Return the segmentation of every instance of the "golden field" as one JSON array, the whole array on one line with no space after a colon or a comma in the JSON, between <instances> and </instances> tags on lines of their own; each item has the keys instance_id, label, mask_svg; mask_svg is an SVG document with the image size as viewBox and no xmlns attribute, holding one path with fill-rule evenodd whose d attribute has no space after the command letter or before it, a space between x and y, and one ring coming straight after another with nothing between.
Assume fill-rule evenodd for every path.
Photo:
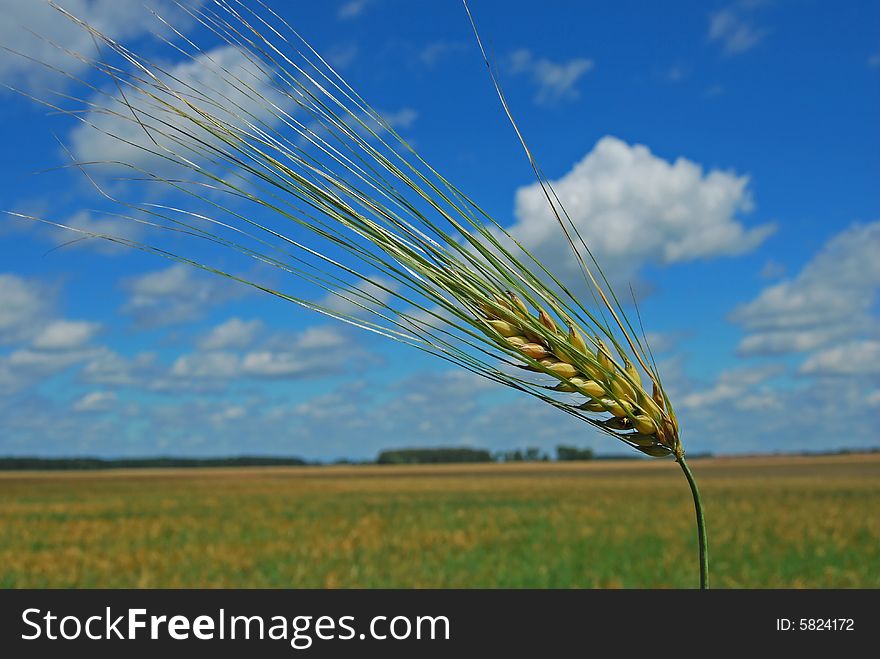
<instances>
[{"instance_id":1,"label":"golden field","mask_svg":"<svg viewBox=\"0 0 880 659\"><path fill-rule=\"evenodd\" d=\"M406 467L313 467L0 473L0 584L4 587L638 587L691 587L697 584L696 544L691 496L678 466L668 461L599 461L595 462ZM712 587L880 587L880 454L819 457L716 458L691 461L707 507Z\"/></svg>"}]
</instances>

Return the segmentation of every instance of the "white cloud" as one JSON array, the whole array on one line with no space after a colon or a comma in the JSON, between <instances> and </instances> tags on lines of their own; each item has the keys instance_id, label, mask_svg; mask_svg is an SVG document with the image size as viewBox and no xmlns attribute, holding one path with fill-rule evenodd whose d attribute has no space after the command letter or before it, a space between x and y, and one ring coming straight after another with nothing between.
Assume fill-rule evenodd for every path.
<instances>
[{"instance_id":1,"label":"white cloud","mask_svg":"<svg viewBox=\"0 0 880 659\"><path fill-rule=\"evenodd\" d=\"M719 42L726 54L731 55L743 53L751 49L767 36L769 29L755 26L751 21L744 17L736 10L730 8L713 13L710 17L708 37L710 41Z\"/></svg>"},{"instance_id":2,"label":"white cloud","mask_svg":"<svg viewBox=\"0 0 880 659\"><path fill-rule=\"evenodd\" d=\"M0 345L13 343L27 339L37 334L50 316L54 305L55 291L50 287L40 282L11 274L0 274Z\"/></svg>"},{"instance_id":3,"label":"white cloud","mask_svg":"<svg viewBox=\"0 0 880 659\"><path fill-rule=\"evenodd\" d=\"M116 394L112 392L100 391L95 391L86 394L73 403L72 409L77 412L105 412L111 410L115 405L117 398Z\"/></svg>"},{"instance_id":4,"label":"white cloud","mask_svg":"<svg viewBox=\"0 0 880 659\"><path fill-rule=\"evenodd\" d=\"M771 224L748 229L737 218L738 213L749 211L752 206L747 177L720 170L704 171L700 165L684 158L670 162L656 156L645 146L629 144L607 135L570 171L552 184L572 220L615 287L623 291L647 263L663 265L745 253L757 247L774 230ZM509 231L543 263L552 264L570 282L579 281L577 264L539 186L533 184L517 190L515 202L516 221Z\"/></svg>"},{"instance_id":5,"label":"white cloud","mask_svg":"<svg viewBox=\"0 0 880 659\"><path fill-rule=\"evenodd\" d=\"M562 101L575 99L580 95L576 87L579 80L588 72L594 68L594 60L583 58L574 58L565 62L554 62L545 58L535 57L532 52L527 49L520 49L511 54L510 61L510 68L513 73L527 75L538 88L534 100L540 104L551 104Z\"/></svg>"},{"instance_id":6,"label":"white cloud","mask_svg":"<svg viewBox=\"0 0 880 659\"><path fill-rule=\"evenodd\" d=\"M99 323L80 321L57 320L44 327L33 340L32 347L39 350L55 351L62 350L72 350L80 348L90 341L101 328Z\"/></svg>"},{"instance_id":7,"label":"white cloud","mask_svg":"<svg viewBox=\"0 0 880 659\"><path fill-rule=\"evenodd\" d=\"M242 405L233 405L231 406L226 406L210 416L211 422L216 426L222 426L230 422L245 418L247 411Z\"/></svg>"},{"instance_id":8,"label":"white cloud","mask_svg":"<svg viewBox=\"0 0 880 659\"><path fill-rule=\"evenodd\" d=\"M873 311L880 282L880 221L864 225L856 225L833 237L811 261L796 276L765 288L754 300L738 307L731 315L732 320L740 324L749 332L739 345L739 352L744 355L769 354L808 351L847 337L853 337L865 332L876 331L877 321Z\"/></svg>"},{"instance_id":9,"label":"white cloud","mask_svg":"<svg viewBox=\"0 0 880 659\"><path fill-rule=\"evenodd\" d=\"M356 60L360 51L359 47L355 44L346 44L332 47L325 51L324 57L334 69L343 69L347 67Z\"/></svg>"},{"instance_id":10,"label":"white cloud","mask_svg":"<svg viewBox=\"0 0 880 659\"><path fill-rule=\"evenodd\" d=\"M725 372L706 392L713 395L700 396L698 389L692 392L693 397L680 397L676 408L683 431L683 440L686 450L693 452L708 450L723 453L824 450L849 447L877 447L877 434L873 416L866 408L872 401L872 390L865 387L864 381L857 378L838 378L832 384L823 379L803 377L793 382L783 374L755 383L746 377L747 386L737 383L730 372Z\"/></svg>"},{"instance_id":11,"label":"white cloud","mask_svg":"<svg viewBox=\"0 0 880 659\"><path fill-rule=\"evenodd\" d=\"M43 351L26 348L14 351L8 355L7 362L11 367L25 370L33 374L48 375L56 373L78 362L83 361L94 354L93 350L77 351Z\"/></svg>"},{"instance_id":12,"label":"white cloud","mask_svg":"<svg viewBox=\"0 0 880 659\"><path fill-rule=\"evenodd\" d=\"M49 286L41 282L9 274L0 274L0 345L17 346L7 355L0 354L0 391L11 393L20 391L60 372L75 364L88 360L95 355L98 349L88 347L88 343L102 326L98 323L60 319L55 317L55 308L56 287Z\"/></svg>"},{"instance_id":13,"label":"white cloud","mask_svg":"<svg viewBox=\"0 0 880 659\"><path fill-rule=\"evenodd\" d=\"M105 235L135 241L141 239L146 226L130 219L110 215L104 216L98 216L87 211L80 211L58 223L70 228L65 228L48 225L49 231L43 232L44 237L59 246L63 245L65 249L91 249L105 255L116 255L129 252L130 248L111 241L98 238L92 238L85 234Z\"/></svg>"},{"instance_id":14,"label":"white cloud","mask_svg":"<svg viewBox=\"0 0 880 659\"><path fill-rule=\"evenodd\" d=\"M785 369L781 366L772 364L753 367L742 367L724 371L720 374L712 387L682 396L678 405L683 410L706 407L721 404L726 404L739 409L753 409L759 401L763 400L762 406L766 406L772 399L772 395L762 394L761 386Z\"/></svg>"},{"instance_id":15,"label":"white cloud","mask_svg":"<svg viewBox=\"0 0 880 659\"><path fill-rule=\"evenodd\" d=\"M341 20L350 20L356 18L361 15L370 3L370 0L349 0L340 6L337 12L337 17Z\"/></svg>"},{"instance_id":16,"label":"white cloud","mask_svg":"<svg viewBox=\"0 0 880 659\"><path fill-rule=\"evenodd\" d=\"M197 352L181 356L173 364L170 370L171 375L178 378L196 378L227 379L236 376L240 371L240 360L238 356L227 352L215 351L211 352Z\"/></svg>"},{"instance_id":17,"label":"white cloud","mask_svg":"<svg viewBox=\"0 0 880 659\"><path fill-rule=\"evenodd\" d=\"M245 294L244 287L220 277L197 272L195 268L184 264L175 264L165 269L130 278L121 282L129 297L122 310L132 315L139 327L154 327L185 322L200 318L206 309L226 303Z\"/></svg>"},{"instance_id":18,"label":"white cloud","mask_svg":"<svg viewBox=\"0 0 880 659\"><path fill-rule=\"evenodd\" d=\"M53 41L63 48L88 55L94 54L94 43L88 33L66 18L43 0L0 0L0 41L4 46L34 59L29 59L5 53L0 59L0 80L9 84L31 90L49 85L56 86L64 82L63 78L38 62L77 73L87 65L48 42ZM117 40L125 40L163 30L161 23L153 18L140 0L55 0L75 16L94 26L107 35ZM191 23L184 12L178 8L173 0L152 0L149 6L181 30L186 32ZM199 0L190 0L191 5L197 4Z\"/></svg>"},{"instance_id":19,"label":"white cloud","mask_svg":"<svg viewBox=\"0 0 880 659\"><path fill-rule=\"evenodd\" d=\"M800 367L800 372L804 374L822 376L880 376L880 340L856 340L819 351L810 356Z\"/></svg>"},{"instance_id":20,"label":"white cloud","mask_svg":"<svg viewBox=\"0 0 880 659\"><path fill-rule=\"evenodd\" d=\"M392 112L385 112L381 113L383 119L393 128L397 130L410 128L418 117L418 112L412 108L408 107L404 107L399 110Z\"/></svg>"},{"instance_id":21,"label":"white cloud","mask_svg":"<svg viewBox=\"0 0 880 659\"><path fill-rule=\"evenodd\" d=\"M316 366L315 360L302 360L298 354L287 352L258 351L249 353L245 357L242 364L244 373L254 376L271 378L292 377L306 374Z\"/></svg>"},{"instance_id":22,"label":"white cloud","mask_svg":"<svg viewBox=\"0 0 880 659\"><path fill-rule=\"evenodd\" d=\"M365 361L366 355L358 345L349 340L343 332L334 327L314 327L292 336L280 336L269 342L266 349L253 351L244 355L241 366L243 375L261 378L297 378L309 376L324 376L340 373L346 370L354 371L361 367Z\"/></svg>"},{"instance_id":23,"label":"white cloud","mask_svg":"<svg viewBox=\"0 0 880 659\"><path fill-rule=\"evenodd\" d=\"M263 329L263 323L259 320L245 321L239 318L234 317L216 326L198 341L198 347L202 350L220 350L232 348L244 348L251 344L256 336Z\"/></svg>"},{"instance_id":24,"label":"white cloud","mask_svg":"<svg viewBox=\"0 0 880 659\"><path fill-rule=\"evenodd\" d=\"M458 42L437 41L426 44L419 52L419 57L422 63L428 67L432 67L439 63L439 61L454 54L468 49L468 45Z\"/></svg>"},{"instance_id":25,"label":"white cloud","mask_svg":"<svg viewBox=\"0 0 880 659\"><path fill-rule=\"evenodd\" d=\"M351 343L350 339L343 334L341 330L335 327L327 327L323 326L308 328L290 339L283 337L274 341L278 344L289 345L292 351L309 351L332 350L341 348Z\"/></svg>"},{"instance_id":26,"label":"white cloud","mask_svg":"<svg viewBox=\"0 0 880 659\"><path fill-rule=\"evenodd\" d=\"M129 359L107 349L103 349L96 353L84 366L80 374L80 379L84 382L91 384L119 386L146 386L159 377L159 370L155 353L139 353Z\"/></svg>"},{"instance_id":27,"label":"white cloud","mask_svg":"<svg viewBox=\"0 0 880 659\"><path fill-rule=\"evenodd\" d=\"M91 100L99 107L109 106L111 112L92 110L85 114L83 123L76 126L70 136L70 148L79 160L86 162L107 163L103 168L118 174L117 162L126 163L161 176L169 176L181 168L176 157L166 157L170 151L201 162L204 158L197 140L217 145L217 138L176 113L160 106L146 94L124 86L125 101L109 91L115 100L108 100L102 93ZM202 54L169 67L166 74L157 74L160 80L171 89L228 124L246 130L248 122L259 125L260 121L270 124L275 122L273 105L289 109L294 102L277 88L237 47L221 46ZM194 135L193 139L183 137L183 146L165 135ZM124 176L141 176L135 171L125 170ZM129 105L137 111L135 117Z\"/></svg>"},{"instance_id":28,"label":"white cloud","mask_svg":"<svg viewBox=\"0 0 880 659\"><path fill-rule=\"evenodd\" d=\"M153 376L153 388L178 388L190 384L199 385L198 381L209 380L216 383L248 378L263 379L296 379L328 376L347 371L355 372L375 360L339 328L322 326L308 328L296 334L279 333L265 341L259 348L252 349L242 354L224 350L201 350L182 355L175 360L168 372L170 379L160 376Z\"/></svg>"},{"instance_id":29,"label":"white cloud","mask_svg":"<svg viewBox=\"0 0 880 659\"><path fill-rule=\"evenodd\" d=\"M14 351L7 355L0 355L0 391L7 393L18 393L77 364L85 362L92 358L98 353L98 349L63 350L45 351L23 348Z\"/></svg>"},{"instance_id":30,"label":"white cloud","mask_svg":"<svg viewBox=\"0 0 880 659\"><path fill-rule=\"evenodd\" d=\"M360 317L371 315L369 310L379 310L389 303L392 297L392 293L399 289L398 283L388 278L380 276L374 276L368 281L363 281L354 286L341 290L337 293L328 293L318 304L342 315Z\"/></svg>"}]
</instances>

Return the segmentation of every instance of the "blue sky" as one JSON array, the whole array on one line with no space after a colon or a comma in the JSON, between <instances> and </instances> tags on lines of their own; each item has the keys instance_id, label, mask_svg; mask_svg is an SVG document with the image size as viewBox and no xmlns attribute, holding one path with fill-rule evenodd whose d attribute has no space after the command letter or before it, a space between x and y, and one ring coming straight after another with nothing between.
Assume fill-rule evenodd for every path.
<instances>
[{"instance_id":1,"label":"blue sky","mask_svg":"<svg viewBox=\"0 0 880 659\"><path fill-rule=\"evenodd\" d=\"M473 0L472 9L495 58L510 104L541 165L615 282L631 283L643 294L642 311L682 425L687 450L726 453L878 446L880 343L877 296L880 285L880 128L880 7L874 2L767 1L716 2L504 2ZM202 272L91 240L54 250L67 239L61 231L12 217L0 219L0 454L77 455L153 455L294 454L312 459L369 458L384 446L465 444L497 449L567 443L618 453L625 448L542 403L473 378L431 358ZM424 156L564 276L572 276L572 262L550 223L518 143L495 97L460 3L356 0L324 3L272 3ZM82 176L70 171L34 173L66 162L60 143L99 159L113 154L106 142L10 91L2 102L2 208L95 229L97 198ZM27 27L73 49L88 49L81 34L41 4L1 0L0 43L53 64L72 66L20 28ZM140 1L70 0L64 6L135 49L154 50ZM76 91L29 60L4 53L0 59L2 82L44 98L48 88ZM183 20L184 31L211 49L210 38ZM171 1L153 0L156 8L175 17Z\"/></svg>"}]
</instances>

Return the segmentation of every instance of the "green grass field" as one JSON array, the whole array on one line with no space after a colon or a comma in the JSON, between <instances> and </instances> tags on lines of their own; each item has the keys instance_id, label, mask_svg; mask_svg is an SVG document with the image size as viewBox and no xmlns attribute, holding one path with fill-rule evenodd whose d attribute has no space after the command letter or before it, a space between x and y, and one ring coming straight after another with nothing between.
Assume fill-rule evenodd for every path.
<instances>
[{"instance_id":1,"label":"green grass field","mask_svg":"<svg viewBox=\"0 0 880 659\"><path fill-rule=\"evenodd\" d=\"M420 467L329 467L97 472L9 473L0 475L0 586L13 587L689 587L697 585L696 545L691 501L685 480L675 464L664 460L586 463ZM880 587L880 454L829 457L706 459L691 462L706 501L713 587Z\"/></svg>"}]
</instances>

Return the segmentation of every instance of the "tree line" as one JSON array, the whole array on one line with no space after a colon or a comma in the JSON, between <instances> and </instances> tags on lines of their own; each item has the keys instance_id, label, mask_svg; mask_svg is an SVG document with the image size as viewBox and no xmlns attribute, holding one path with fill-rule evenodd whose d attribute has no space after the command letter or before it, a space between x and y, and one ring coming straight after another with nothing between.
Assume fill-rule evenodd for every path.
<instances>
[{"instance_id":1,"label":"tree line","mask_svg":"<svg viewBox=\"0 0 880 659\"><path fill-rule=\"evenodd\" d=\"M301 466L327 464L319 462L310 462L298 457L246 456L199 458L169 457L125 458L69 457L28 457L0 457L0 471L35 470L95 470L141 468L251 467L256 466ZM502 462L544 462L552 460L550 455L536 447L530 447L494 452L485 449L464 447L432 447L428 448L405 448L382 450L374 461L361 461L337 460L333 464L378 464L382 465L405 464L481 463ZM555 460L560 461L590 460L595 458L592 449L561 445L556 447Z\"/></svg>"},{"instance_id":2,"label":"tree line","mask_svg":"<svg viewBox=\"0 0 880 659\"><path fill-rule=\"evenodd\" d=\"M235 457L201 458L158 457L109 459L85 457L63 457L55 458L33 457L0 457L0 470L92 470L138 468L174 468L219 467L272 466L299 466L307 464L305 460L295 457L236 456Z\"/></svg>"}]
</instances>

